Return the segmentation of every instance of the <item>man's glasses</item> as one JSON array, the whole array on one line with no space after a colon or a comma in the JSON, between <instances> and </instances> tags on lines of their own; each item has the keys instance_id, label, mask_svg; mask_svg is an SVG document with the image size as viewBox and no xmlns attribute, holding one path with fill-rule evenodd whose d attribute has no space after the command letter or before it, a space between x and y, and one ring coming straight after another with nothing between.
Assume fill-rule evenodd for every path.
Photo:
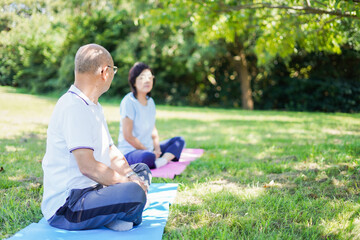
<instances>
[{"instance_id":1,"label":"man's glasses","mask_svg":"<svg viewBox=\"0 0 360 240\"><path fill-rule=\"evenodd\" d=\"M118 69L118 67L114 66L112 67L108 65L108 67L113 69L114 73L114 75L115 75Z\"/></svg>"}]
</instances>

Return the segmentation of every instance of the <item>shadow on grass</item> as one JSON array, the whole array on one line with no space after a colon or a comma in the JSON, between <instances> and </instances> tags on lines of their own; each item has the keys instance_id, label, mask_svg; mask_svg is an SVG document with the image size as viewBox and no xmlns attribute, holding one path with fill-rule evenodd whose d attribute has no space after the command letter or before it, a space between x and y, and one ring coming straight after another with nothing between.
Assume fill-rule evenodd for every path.
<instances>
[{"instance_id":1,"label":"shadow on grass","mask_svg":"<svg viewBox=\"0 0 360 240\"><path fill-rule=\"evenodd\" d=\"M169 120L159 119L157 122L157 127L159 131L161 140L167 139L176 136L180 135L184 137L187 143L187 147L200 147L205 149L228 148L245 148L252 145L257 147L267 145L287 145L288 143L301 144L303 145L309 143L316 144L317 142L321 143L325 141L336 137L329 136L326 139L319 137L315 139L313 130L302 130L304 123L299 124L297 123L282 121L272 121L224 120L204 121L200 120L186 119ZM109 130L115 142L117 142L119 127L119 122L108 122Z\"/></svg>"},{"instance_id":2,"label":"shadow on grass","mask_svg":"<svg viewBox=\"0 0 360 240\"><path fill-rule=\"evenodd\" d=\"M2 171L0 171L0 222L0 238L6 238L33 222L36 222L42 218L40 207L42 196L42 175L41 161L45 153L46 144L46 140L44 135L33 131L29 131L9 138L0 139L0 167L2 167ZM45 129L44 125L38 126Z\"/></svg>"},{"instance_id":3,"label":"shadow on grass","mask_svg":"<svg viewBox=\"0 0 360 240\"><path fill-rule=\"evenodd\" d=\"M2 153L0 159L0 166L3 169L0 173L0 189L9 188L22 185L27 182L36 183L42 183L42 175L41 162L45 152L46 144L46 140L43 136L33 132L29 132L9 139L0 139L0 152Z\"/></svg>"},{"instance_id":4,"label":"shadow on grass","mask_svg":"<svg viewBox=\"0 0 360 240\"><path fill-rule=\"evenodd\" d=\"M181 135L187 140L187 147L203 148L207 151L201 158L190 164L182 175L173 180L154 180L184 183L179 190L179 198L189 200L184 202L173 204L164 239L195 237L202 239L218 238L235 239L273 238L292 239L296 238L311 239L325 239L352 238L355 227L352 223L359 218L360 177L358 173L359 167L355 162L358 156L360 146L355 133L340 131L330 134L322 129L339 128L338 124L330 121L323 126L327 120L295 122L280 120L259 121L253 120L218 120L208 121L189 119L166 120L162 118L156 122L162 139ZM243 189L262 189L261 194L248 198L249 193L242 193ZM218 192L212 192L213 182L221 180L224 188ZM118 123L112 122L108 125L112 131L118 131ZM227 190L227 185L236 186Z\"/></svg>"},{"instance_id":5,"label":"shadow on grass","mask_svg":"<svg viewBox=\"0 0 360 240\"><path fill-rule=\"evenodd\" d=\"M355 124L349 127L334 119L338 115L333 115L327 119L325 114L286 113L284 117L278 112L246 112L235 110L208 110L227 115L206 118L206 110L200 113L198 118L164 117L156 120L161 140L180 135L184 137L189 148L202 148L206 150L202 157L189 165L183 174L174 180L162 179L154 179L155 182L180 182L178 199L182 200L172 205L169 219L164 238L193 238L197 236L201 239L218 238L231 239L252 238L346 238L352 230L351 221L359 217L359 206L358 201L360 180L357 174L358 166L352 163L359 157L360 147L357 138ZM32 190L34 207L35 216L40 217L41 186L33 185L42 181L41 160L45 152L45 136L31 132L9 139L0 139L1 163L5 171L0 172L1 192L4 197L2 203L7 211L4 219L0 224L18 219L34 219L21 212L28 208L23 204L27 199L26 191ZM110 132L116 145L120 125L117 120L108 123ZM8 227L7 233L13 233L25 225L18 220L15 229ZM188 111L194 108L179 108L174 111ZM326 228L326 224L334 224L333 229ZM170 107L162 107L165 111L174 109ZM352 117L345 118L352 122ZM346 133L341 130L345 126ZM13 214L15 208L18 212Z\"/></svg>"},{"instance_id":6,"label":"shadow on grass","mask_svg":"<svg viewBox=\"0 0 360 240\"><path fill-rule=\"evenodd\" d=\"M185 200L177 201L172 207L171 215L169 219L169 225L166 229L166 235L168 239L190 236L197 236L203 239L218 238L220 230L228 234L226 239L259 239L263 238L290 239L327 239L350 238L352 231L356 229L351 223L359 217L360 206L356 203L360 192L356 185L360 183L360 177L349 168L343 167L337 171L332 170L326 171L329 175L327 179L322 178L318 179L320 172L305 170L287 174L265 174L259 177L265 180L261 182L244 183L240 178L229 177L224 173L220 173L214 176L210 175L205 181L194 183L188 183L187 189L181 189L178 197ZM346 185L338 184L342 180L349 180L354 181ZM299 180L304 175L310 175L313 179ZM349 171L349 176L343 177L344 171ZM211 181L216 178L225 180ZM275 182L269 184L270 179ZM182 178L176 179L181 182ZM188 174L194 178L193 174Z\"/></svg>"}]
</instances>

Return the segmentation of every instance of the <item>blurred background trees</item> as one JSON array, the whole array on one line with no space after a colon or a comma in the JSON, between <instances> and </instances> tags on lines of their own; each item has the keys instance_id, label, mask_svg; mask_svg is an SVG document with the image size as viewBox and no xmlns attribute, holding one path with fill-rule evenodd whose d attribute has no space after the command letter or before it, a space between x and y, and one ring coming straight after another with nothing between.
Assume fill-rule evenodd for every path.
<instances>
[{"instance_id":1,"label":"blurred background trees","mask_svg":"<svg viewBox=\"0 0 360 240\"><path fill-rule=\"evenodd\" d=\"M47 0L29 0L15 1L2 0L0 20L0 84L24 88L35 93L64 92L73 81L74 55L81 45L94 42L104 46L110 51L119 70L107 95L121 97L128 93L127 73L135 61L144 61L152 67L156 75L155 102L168 104L231 107L241 107L245 109L278 109L302 111L329 111L358 112L360 108L360 33L359 29L360 7L358 1L271 1L267 2L223 0L188 1L184 0L143 0L135 1L109 0L73 1Z\"/></svg>"}]
</instances>

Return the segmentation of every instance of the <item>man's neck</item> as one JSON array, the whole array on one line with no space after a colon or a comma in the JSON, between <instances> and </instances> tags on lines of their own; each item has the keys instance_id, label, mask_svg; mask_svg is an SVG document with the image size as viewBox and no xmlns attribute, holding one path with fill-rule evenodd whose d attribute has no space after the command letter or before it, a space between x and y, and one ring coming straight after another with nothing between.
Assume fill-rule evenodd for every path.
<instances>
[{"instance_id":1,"label":"man's neck","mask_svg":"<svg viewBox=\"0 0 360 240\"><path fill-rule=\"evenodd\" d=\"M76 75L74 85L76 87L84 94L95 104L97 104L100 96L99 91L96 85L97 84L92 84L95 82L90 79L83 77L77 77Z\"/></svg>"}]
</instances>

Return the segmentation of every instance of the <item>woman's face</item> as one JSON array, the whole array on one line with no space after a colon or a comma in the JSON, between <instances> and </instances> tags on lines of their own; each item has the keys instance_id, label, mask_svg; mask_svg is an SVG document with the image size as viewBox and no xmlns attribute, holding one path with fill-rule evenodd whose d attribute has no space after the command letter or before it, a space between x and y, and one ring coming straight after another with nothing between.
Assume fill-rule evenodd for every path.
<instances>
[{"instance_id":1,"label":"woman's face","mask_svg":"<svg viewBox=\"0 0 360 240\"><path fill-rule=\"evenodd\" d=\"M154 77L149 69L144 69L138 77L137 77L134 85L138 93L142 93L145 94L149 93L152 89L153 85L153 81Z\"/></svg>"}]
</instances>

